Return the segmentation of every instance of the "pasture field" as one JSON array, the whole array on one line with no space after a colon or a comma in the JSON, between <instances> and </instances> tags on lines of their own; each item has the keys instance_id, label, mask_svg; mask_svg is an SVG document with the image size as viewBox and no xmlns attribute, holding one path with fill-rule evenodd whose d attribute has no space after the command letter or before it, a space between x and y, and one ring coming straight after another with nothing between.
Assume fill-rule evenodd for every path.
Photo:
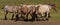
<instances>
[{"instance_id":1,"label":"pasture field","mask_svg":"<svg viewBox=\"0 0 60 25\"><path fill-rule=\"evenodd\" d=\"M3 9L1 9L2 7L4 7L5 5L20 5L20 4L48 4L48 3L55 3L56 5L57 12L54 11L52 8L50 12L51 12L51 18L50 18L50 21L48 21L48 23L46 23L47 21L41 23L41 25L43 25L42 23L44 23L45 25L49 25L49 24L57 25L57 24L60 25L60 0L0 0L0 19L4 19L4 12ZM33 24L31 22L29 23L29 22L26 23L26 22L21 22L21 23L18 21L18 25L19 23L23 25L25 24L26 25L32 24L32 25L37 25L39 22L36 23L36 22L33 22ZM0 24L4 23L5 24L6 23L6 20L0 20ZM7 18L6 18L11 19L11 15L12 15L12 13L9 13ZM11 22L12 23L13 22L8 20L7 23ZM11 25L17 24L15 21L14 24ZM56 23L58 23L56 24ZM46 24L45 23L46 23ZM8 25L8 24L7 25ZM40 24L39 25L40 25Z\"/></svg>"}]
</instances>

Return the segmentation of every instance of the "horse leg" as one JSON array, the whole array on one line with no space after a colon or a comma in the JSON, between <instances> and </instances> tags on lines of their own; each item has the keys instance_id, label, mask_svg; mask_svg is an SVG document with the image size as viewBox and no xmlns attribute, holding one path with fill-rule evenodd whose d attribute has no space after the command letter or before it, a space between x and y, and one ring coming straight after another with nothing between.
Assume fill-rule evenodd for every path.
<instances>
[{"instance_id":1,"label":"horse leg","mask_svg":"<svg viewBox=\"0 0 60 25\"><path fill-rule=\"evenodd\" d=\"M50 13L49 11L48 18L52 17L50 15Z\"/></svg>"},{"instance_id":2,"label":"horse leg","mask_svg":"<svg viewBox=\"0 0 60 25\"><path fill-rule=\"evenodd\" d=\"M46 15L46 20L48 20L49 14L49 12L47 12Z\"/></svg>"},{"instance_id":3,"label":"horse leg","mask_svg":"<svg viewBox=\"0 0 60 25\"><path fill-rule=\"evenodd\" d=\"M35 11L33 14L34 22L36 17L37 22L38 20L37 14L39 14Z\"/></svg>"},{"instance_id":4,"label":"horse leg","mask_svg":"<svg viewBox=\"0 0 60 25\"><path fill-rule=\"evenodd\" d=\"M38 18L36 13L35 16L38 22Z\"/></svg>"},{"instance_id":5,"label":"horse leg","mask_svg":"<svg viewBox=\"0 0 60 25\"><path fill-rule=\"evenodd\" d=\"M34 15L33 13L32 18L35 22L35 14Z\"/></svg>"},{"instance_id":6,"label":"horse leg","mask_svg":"<svg viewBox=\"0 0 60 25\"><path fill-rule=\"evenodd\" d=\"M47 13L47 12L43 13L45 14L44 16L46 19Z\"/></svg>"},{"instance_id":7,"label":"horse leg","mask_svg":"<svg viewBox=\"0 0 60 25\"><path fill-rule=\"evenodd\" d=\"M30 14L26 14L27 20L28 22L28 15Z\"/></svg>"},{"instance_id":8,"label":"horse leg","mask_svg":"<svg viewBox=\"0 0 60 25\"><path fill-rule=\"evenodd\" d=\"M7 16L8 12L5 12L5 20L7 20Z\"/></svg>"},{"instance_id":9,"label":"horse leg","mask_svg":"<svg viewBox=\"0 0 60 25\"><path fill-rule=\"evenodd\" d=\"M11 20L13 20L14 15L13 13Z\"/></svg>"},{"instance_id":10,"label":"horse leg","mask_svg":"<svg viewBox=\"0 0 60 25\"><path fill-rule=\"evenodd\" d=\"M16 14L16 21L20 20L19 19L19 14Z\"/></svg>"},{"instance_id":11,"label":"horse leg","mask_svg":"<svg viewBox=\"0 0 60 25\"><path fill-rule=\"evenodd\" d=\"M23 18L23 13L21 13L21 18Z\"/></svg>"},{"instance_id":12,"label":"horse leg","mask_svg":"<svg viewBox=\"0 0 60 25\"><path fill-rule=\"evenodd\" d=\"M24 21L28 21L28 15L30 14L25 14L24 17Z\"/></svg>"},{"instance_id":13,"label":"horse leg","mask_svg":"<svg viewBox=\"0 0 60 25\"><path fill-rule=\"evenodd\" d=\"M42 20L45 21L44 18L43 13L41 13Z\"/></svg>"}]
</instances>

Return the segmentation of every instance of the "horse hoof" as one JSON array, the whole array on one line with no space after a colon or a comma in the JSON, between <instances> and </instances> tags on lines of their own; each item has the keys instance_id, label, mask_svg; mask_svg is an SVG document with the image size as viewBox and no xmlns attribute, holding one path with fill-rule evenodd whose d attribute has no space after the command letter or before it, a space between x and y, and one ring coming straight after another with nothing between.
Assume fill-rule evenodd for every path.
<instances>
[{"instance_id":1,"label":"horse hoof","mask_svg":"<svg viewBox=\"0 0 60 25\"><path fill-rule=\"evenodd\" d=\"M6 18L5 20L7 20Z\"/></svg>"},{"instance_id":2,"label":"horse hoof","mask_svg":"<svg viewBox=\"0 0 60 25\"><path fill-rule=\"evenodd\" d=\"M42 21L45 21L43 18Z\"/></svg>"},{"instance_id":3,"label":"horse hoof","mask_svg":"<svg viewBox=\"0 0 60 25\"><path fill-rule=\"evenodd\" d=\"M51 16L47 17L50 18L51 18Z\"/></svg>"},{"instance_id":4,"label":"horse hoof","mask_svg":"<svg viewBox=\"0 0 60 25\"><path fill-rule=\"evenodd\" d=\"M50 20L48 19L47 19L45 20Z\"/></svg>"},{"instance_id":5,"label":"horse hoof","mask_svg":"<svg viewBox=\"0 0 60 25\"><path fill-rule=\"evenodd\" d=\"M12 18L11 20L13 20Z\"/></svg>"},{"instance_id":6,"label":"horse hoof","mask_svg":"<svg viewBox=\"0 0 60 25\"><path fill-rule=\"evenodd\" d=\"M5 20L7 20L6 18Z\"/></svg>"},{"instance_id":7,"label":"horse hoof","mask_svg":"<svg viewBox=\"0 0 60 25\"><path fill-rule=\"evenodd\" d=\"M45 21L43 18L42 21Z\"/></svg>"}]
</instances>

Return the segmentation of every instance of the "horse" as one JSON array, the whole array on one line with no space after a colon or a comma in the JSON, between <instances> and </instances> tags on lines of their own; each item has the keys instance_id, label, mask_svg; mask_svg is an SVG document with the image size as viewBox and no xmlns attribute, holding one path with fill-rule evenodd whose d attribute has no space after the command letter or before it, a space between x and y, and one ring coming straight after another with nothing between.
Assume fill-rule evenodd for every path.
<instances>
[{"instance_id":1,"label":"horse","mask_svg":"<svg viewBox=\"0 0 60 25\"><path fill-rule=\"evenodd\" d=\"M22 5L22 6L21 10L22 14L26 15L25 18L26 16L28 21L28 15L30 14L32 16L32 20L34 20L33 14L35 11L35 6L33 5Z\"/></svg>"},{"instance_id":2,"label":"horse","mask_svg":"<svg viewBox=\"0 0 60 25\"><path fill-rule=\"evenodd\" d=\"M36 15L37 14L41 15L42 20L47 20L50 18L50 10L53 9L54 9L56 12L55 5L52 6L51 4L47 5L48 4L39 4L37 7ZM44 14L45 14L45 15L44 16ZM46 18L47 19L45 19L45 18Z\"/></svg>"},{"instance_id":3,"label":"horse","mask_svg":"<svg viewBox=\"0 0 60 25\"><path fill-rule=\"evenodd\" d=\"M9 6L10 5L5 5L5 6L1 8L4 10L5 16L5 20L7 20L7 14L9 13L13 13L11 20L13 20L14 16L14 14L17 14L18 10L20 14L20 11L21 7L19 6L14 5L13 7L13 5Z\"/></svg>"}]
</instances>

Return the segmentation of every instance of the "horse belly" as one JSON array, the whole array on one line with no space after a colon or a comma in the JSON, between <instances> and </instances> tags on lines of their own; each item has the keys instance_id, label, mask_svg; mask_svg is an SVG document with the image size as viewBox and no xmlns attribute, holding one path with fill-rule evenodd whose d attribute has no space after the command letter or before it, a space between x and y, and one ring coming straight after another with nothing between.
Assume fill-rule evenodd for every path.
<instances>
[{"instance_id":1,"label":"horse belly","mask_svg":"<svg viewBox=\"0 0 60 25\"><path fill-rule=\"evenodd\" d=\"M46 9L42 8L43 9L39 9L39 13L43 13L46 12Z\"/></svg>"}]
</instances>

